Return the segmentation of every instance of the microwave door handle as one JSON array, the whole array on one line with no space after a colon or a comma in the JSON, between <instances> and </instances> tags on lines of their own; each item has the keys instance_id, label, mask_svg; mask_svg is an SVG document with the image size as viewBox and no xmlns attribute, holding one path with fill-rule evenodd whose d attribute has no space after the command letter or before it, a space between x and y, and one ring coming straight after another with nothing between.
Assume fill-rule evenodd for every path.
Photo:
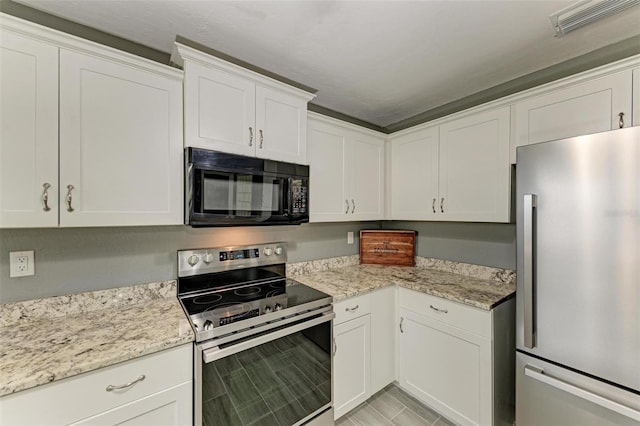
<instances>
[{"instance_id":1,"label":"microwave door handle","mask_svg":"<svg viewBox=\"0 0 640 426\"><path fill-rule=\"evenodd\" d=\"M286 179L282 179L282 185L280 185L280 193L281 211L283 211L284 215L287 216L293 211L293 200L291 196L292 186L292 178L288 178Z\"/></svg>"}]
</instances>

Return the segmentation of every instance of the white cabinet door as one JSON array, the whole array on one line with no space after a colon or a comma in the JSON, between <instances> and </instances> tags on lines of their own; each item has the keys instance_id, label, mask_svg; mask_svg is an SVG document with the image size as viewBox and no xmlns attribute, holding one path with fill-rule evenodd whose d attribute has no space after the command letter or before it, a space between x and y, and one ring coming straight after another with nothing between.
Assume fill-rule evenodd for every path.
<instances>
[{"instance_id":1,"label":"white cabinet door","mask_svg":"<svg viewBox=\"0 0 640 426\"><path fill-rule=\"evenodd\" d=\"M510 109L506 107L498 110L487 111L440 125L439 177L439 199L436 203L436 210L440 213L436 217L440 220L456 221L509 222L510 179L509 148L510 124Z\"/></svg>"},{"instance_id":2,"label":"white cabinet door","mask_svg":"<svg viewBox=\"0 0 640 426\"><path fill-rule=\"evenodd\" d=\"M374 394L389 384L396 380L396 353L397 351L396 336L398 328L397 303L397 287L394 285L371 292L371 394Z\"/></svg>"},{"instance_id":3,"label":"white cabinet door","mask_svg":"<svg viewBox=\"0 0 640 426\"><path fill-rule=\"evenodd\" d=\"M309 120L309 129L308 136L310 156L310 222L318 222L341 221L347 220L347 216L350 208L346 201L348 196L347 192L346 157L347 143L346 134L336 127L330 126L324 123Z\"/></svg>"},{"instance_id":4,"label":"white cabinet door","mask_svg":"<svg viewBox=\"0 0 640 426\"><path fill-rule=\"evenodd\" d=\"M256 86L256 126L257 132L256 153L259 157L307 165L306 121L307 108L306 101L291 95L264 87Z\"/></svg>"},{"instance_id":5,"label":"white cabinet door","mask_svg":"<svg viewBox=\"0 0 640 426\"><path fill-rule=\"evenodd\" d=\"M529 99L515 104L515 136L511 150L511 162L516 163L516 147L529 144L600 132L619 128L620 113L624 114L622 119L627 123L631 123L632 95L632 70L617 73Z\"/></svg>"},{"instance_id":6,"label":"white cabinet door","mask_svg":"<svg viewBox=\"0 0 640 426\"><path fill-rule=\"evenodd\" d=\"M182 108L181 81L112 61L61 49L60 54L60 176L61 194L60 225L67 226L165 225L182 223Z\"/></svg>"},{"instance_id":7,"label":"white cabinet door","mask_svg":"<svg viewBox=\"0 0 640 426\"><path fill-rule=\"evenodd\" d=\"M492 424L491 403L491 345L489 340L401 308L400 313L402 331L399 335L399 382L402 387L457 423L463 425Z\"/></svg>"},{"instance_id":8,"label":"white cabinet door","mask_svg":"<svg viewBox=\"0 0 640 426\"><path fill-rule=\"evenodd\" d=\"M367 220L380 220L384 218L384 179L385 153L384 140L353 128L314 119L309 119L308 137L309 145L310 173L310 222L319 222Z\"/></svg>"},{"instance_id":9,"label":"white cabinet door","mask_svg":"<svg viewBox=\"0 0 640 426\"><path fill-rule=\"evenodd\" d=\"M438 195L439 127L434 127L394 139L391 143L391 220L434 220L436 215L436 206Z\"/></svg>"},{"instance_id":10,"label":"white cabinet door","mask_svg":"<svg viewBox=\"0 0 640 426\"><path fill-rule=\"evenodd\" d=\"M57 227L58 220L58 47L4 30L0 34L0 213L0 227ZM49 184L46 196L49 211L44 204L45 188Z\"/></svg>"},{"instance_id":11,"label":"white cabinet door","mask_svg":"<svg viewBox=\"0 0 640 426\"><path fill-rule=\"evenodd\" d=\"M334 418L337 419L371 397L370 382L370 315L365 315L360 317L334 326L335 355L334 360Z\"/></svg>"},{"instance_id":12,"label":"white cabinet door","mask_svg":"<svg viewBox=\"0 0 640 426\"><path fill-rule=\"evenodd\" d=\"M85 426L122 425L131 426L185 426L192 423L192 383L190 381L182 384L145 397L122 406L110 410L75 423L72 425Z\"/></svg>"},{"instance_id":13,"label":"white cabinet door","mask_svg":"<svg viewBox=\"0 0 640 426\"><path fill-rule=\"evenodd\" d=\"M245 155L255 155L255 149L257 138L257 131L255 127L255 83L224 71L208 68L194 62L188 61L185 65L185 77L184 81L185 99L185 145Z\"/></svg>"},{"instance_id":14,"label":"white cabinet door","mask_svg":"<svg viewBox=\"0 0 640 426\"><path fill-rule=\"evenodd\" d=\"M364 134L352 132L348 141L347 169L350 183L349 200L351 204L350 216L349 220L378 220L383 218L384 214L384 141Z\"/></svg>"}]
</instances>

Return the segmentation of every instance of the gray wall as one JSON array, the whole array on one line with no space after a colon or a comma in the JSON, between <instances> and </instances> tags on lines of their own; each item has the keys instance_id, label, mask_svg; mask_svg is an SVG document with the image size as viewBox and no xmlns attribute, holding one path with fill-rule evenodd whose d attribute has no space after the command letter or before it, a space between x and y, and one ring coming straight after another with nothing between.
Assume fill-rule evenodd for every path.
<instances>
[{"instance_id":1,"label":"gray wall","mask_svg":"<svg viewBox=\"0 0 640 426\"><path fill-rule=\"evenodd\" d=\"M359 250L358 231L362 229L378 229L381 222L356 222L352 223L305 224L300 226L282 227L193 228L187 226L45 229L0 229L0 303L10 302L132 285L176 278L176 249L223 246L287 240L289 247L289 261L293 262L338 256L357 254ZM515 224L503 224L420 222L382 222L382 227L394 229L413 229L418 231L417 255L497 267L515 269ZM9 278L8 251L35 250L36 275L31 277ZM347 231L354 231L356 236L355 244L347 245Z\"/></svg>"},{"instance_id":2,"label":"gray wall","mask_svg":"<svg viewBox=\"0 0 640 426\"><path fill-rule=\"evenodd\" d=\"M0 229L0 303L10 302L132 285L176 278L176 250L180 249L237 245L277 241L286 241L289 245L289 261L293 262L338 256L357 254L359 250L358 240L352 245L347 245L347 231L354 231L357 239L359 229L374 229L379 227L379 222L356 222L332 224L306 224L299 226L212 228L191 228L186 226L44 229ZM9 251L35 250L36 276L9 278Z\"/></svg>"},{"instance_id":3,"label":"gray wall","mask_svg":"<svg viewBox=\"0 0 640 426\"><path fill-rule=\"evenodd\" d=\"M418 233L416 245L417 254L421 256L510 269L515 269L516 241L515 224L476 223L433 222L398 221L381 223L383 228L416 230Z\"/></svg>"}]
</instances>

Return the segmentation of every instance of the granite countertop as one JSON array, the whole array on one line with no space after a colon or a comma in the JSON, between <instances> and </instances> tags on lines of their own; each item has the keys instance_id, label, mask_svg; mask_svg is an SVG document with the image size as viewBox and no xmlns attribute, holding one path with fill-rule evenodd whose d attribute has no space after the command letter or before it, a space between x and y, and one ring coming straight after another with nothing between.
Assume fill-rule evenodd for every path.
<instances>
[{"instance_id":1,"label":"granite countertop","mask_svg":"<svg viewBox=\"0 0 640 426\"><path fill-rule=\"evenodd\" d=\"M368 265L353 265L316 272L300 273L291 278L331 295L335 302L386 286L395 285L487 310L491 309L515 295L515 274L511 271L450 262L439 261L435 262L425 262L415 267ZM432 268L447 269L459 272L455 273ZM468 275L470 272L483 277Z\"/></svg>"},{"instance_id":2,"label":"granite countertop","mask_svg":"<svg viewBox=\"0 0 640 426\"><path fill-rule=\"evenodd\" d=\"M93 370L129 360L194 341L194 336L191 327L175 295L175 281L167 282L29 301L3 305L0 322L0 396L6 395Z\"/></svg>"}]
</instances>

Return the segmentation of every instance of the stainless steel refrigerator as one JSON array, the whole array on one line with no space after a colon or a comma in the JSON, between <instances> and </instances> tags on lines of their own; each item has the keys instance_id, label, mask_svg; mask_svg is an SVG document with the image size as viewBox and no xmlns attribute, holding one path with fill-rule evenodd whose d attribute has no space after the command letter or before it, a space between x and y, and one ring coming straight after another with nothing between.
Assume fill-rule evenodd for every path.
<instances>
[{"instance_id":1,"label":"stainless steel refrigerator","mask_svg":"<svg viewBox=\"0 0 640 426\"><path fill-rule=\"evenodd\" d=\"M517 151L516 179L517 197L517 281L516 426L567 426L640 425L640 127L636 127L519 147Z\"/></svg>"}]
</instances>

